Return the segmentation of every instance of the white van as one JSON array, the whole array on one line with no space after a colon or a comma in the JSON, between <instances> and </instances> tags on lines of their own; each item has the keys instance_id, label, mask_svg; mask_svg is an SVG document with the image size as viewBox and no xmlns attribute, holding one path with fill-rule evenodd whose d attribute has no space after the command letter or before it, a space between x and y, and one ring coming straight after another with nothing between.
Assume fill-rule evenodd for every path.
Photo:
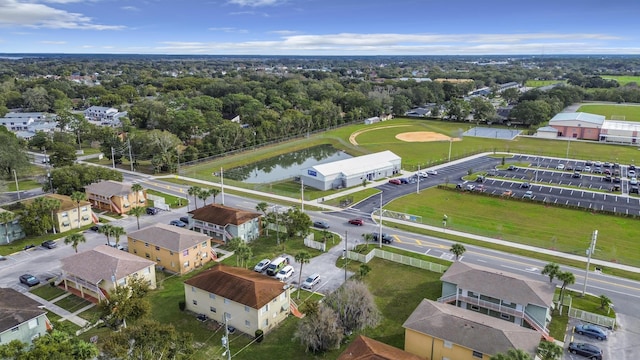
<instances>
[{"instance_id":1,"label":"white van","mask_svg":"<svg viewBox=\"0 0 640 360\"><path fill-rule=\"evenodd\" d=\"M279 257L275 259L268 265L268 266L266 271L267 275L272 276L276 275L279 271L283 269L289 262L287 258L283 257Z\"/></svg>"}]
</instances>

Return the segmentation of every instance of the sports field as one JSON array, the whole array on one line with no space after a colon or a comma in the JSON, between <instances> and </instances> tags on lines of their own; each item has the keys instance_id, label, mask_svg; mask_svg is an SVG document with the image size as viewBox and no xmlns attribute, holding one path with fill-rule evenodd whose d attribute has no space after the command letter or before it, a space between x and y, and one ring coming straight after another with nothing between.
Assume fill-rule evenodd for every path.
<instances>
[{"instance_id":1,"label":"sports field","mask_svg":"<svg viewBox=\"0 0 640 360\"><path fill-rule=\"evenodd\" d=\"M613 79L617 81L621 86L623 86L629 83L634 82L640 85L640 76L602 76L603 79Z\"/></svg>"},{"instance_id":2,"label":"sports field","mask_svg":"<svg viewBox=\"0 0 640 360\"><path fill-rule=\"evenodd\" d=\"M560 82L564 82L566 81L554 80L528 80L524 83L526 87L541 87L550 85L555 84Z\"/></svg>"},{"instance_id":3,"label":"sports field","mask_svg":"<svg viewBox=\"0 0 640 360\"><path fill-rule=\"evenodd\" d=\"M601 115L605 116L607 120L623 120L618 116L624 116L624 121L636 121L640 122L640 104L588 104L580 106L577 112L583 112Z\"/></svg>"}]
</instances>

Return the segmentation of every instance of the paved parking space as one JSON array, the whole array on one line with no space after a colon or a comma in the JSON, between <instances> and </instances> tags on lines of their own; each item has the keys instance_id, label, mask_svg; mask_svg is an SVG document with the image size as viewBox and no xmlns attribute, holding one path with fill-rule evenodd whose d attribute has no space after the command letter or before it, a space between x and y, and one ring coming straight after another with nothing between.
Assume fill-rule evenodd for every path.
<instances>
[{"instance_id":1,"label":"paved parking space","mask_svg":"<svg viewBox=\"0 0 640 360\"><path fill-rule=\"evenodd\" d=\"M577 319L569 318L568 331L566 336L565 347L565 352L564 359L575 360L582 360L586 358L576 354L571 354L568 350L569 342L586 343L597 346L599 348L603 351L603 359L623 359L610 356L611 350L610 351L611 345L616 343L615 338L617 334L615 331L610 331L604 328L603 328L607 333L608 340L601 341L584 335L580 335L573 332L574 326L582 324L587 324Z\"/></svg>"}]
</instances>

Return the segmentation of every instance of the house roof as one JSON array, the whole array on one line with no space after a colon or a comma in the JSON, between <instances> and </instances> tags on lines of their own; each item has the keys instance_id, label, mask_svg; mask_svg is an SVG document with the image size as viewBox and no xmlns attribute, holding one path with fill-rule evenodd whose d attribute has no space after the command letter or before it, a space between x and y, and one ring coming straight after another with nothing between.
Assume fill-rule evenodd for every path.
<instances>
[{"instance_id":1,"label":"house roof","mask_svg":"<svg viewBox=\"0 0 640 360\"><path fill-rule=\"evenodd\" d=\"M160 223L155 224L127 234L129 238L137 240L167 249L170 251L177 252L184 250L211 239L210 236L183 228L171 225Z\"/></svg>"},{"instance_id":2,"label":"house roof","mask_svg":"<svg viewBox=\"0 0 640 360\"><path fill-rule=\"evenodd\" d=\"M540 132L550 132L557 133L558 131L557 129L551 126L543 126L545 127L538 128L537 131Z\"/></svg>"},{"instance_id":3,"label":"house roof","mask_svg":"<svg viewBox=\"0 0 640 360\"><path fill-rule=\"evenodd\" d=\"M603 123L602 129L613 130L634 131L640 131L640 123L636 122L628 121L614 121L608 120Z\"/></svg>"},{"instance_id":4,"label":"house roof","mask_svg":"<svg viewBox=\"0 0 640 360\"><path fill-rule=\"evenodd\" d=\"M402 159L393 152L388 150L380 152L361 156L313 166L311 168L316 170L317 172L326 176L342 173L346 175L357 174L363 174L364 172L371 171L372 164L379 168L390 166L392 161L398 161ZM303 173L307 174L307 169L305 169Z\"/></svg>"},{"instance_id":5,"label":"house roof","mask_svg":"<svg viewBox=\"0 0 640 360\"><path fill-rule=\"evenodd\" d=\"M554 123L568 121L580 121L596 125L603 125L605 120L605 116L587 113L579 112L564 112L556 114L549 122L549 125L554 125Z\"/></svg>"},{"instance_id":6,"label":"house roof","mask_svg":"<svg viewBox=\"0 0 640 360\"><path fill-rule=\"evenodd\" d=\"M359 334L341 354L336 360L421 360L422 358L418 356L394 347Z\"/></svg>"},{"instance_id":7,"label":"house roof","mask_svg":"<svg viewBox=\"0 0 640 360\"><path fill-rule=\"evenodd\" d=\"M240 268L227 266L220 264L185 281L186 284L227 299L257 309L259 309L281 294L286 291L282 282L251 270Z\"/></svg>"},{"instance_id":8,"label":"house roof","mask_svg":"<svg viewBox=\"0 0 640 360\"><path fill-rule=\"evenodd\" d=\"M68 196L59 194L48 194L44 197L52 199L59 200L61 205L59 210L65 211L70 210L76 209L79 205ZM80 201L80 206L92 205L91 204L90 202L86 200L81 200L83 201Z\"/></svg>"},{"instance_id":9,"label":"house roof","mask_svg":"<svg viewBox=\"0 0 640 360\"><path fill-rule=\"evenodd\" d=\"M524 350L534 357L541 338L540 334L534 330L522 327L513 323L494 317L457 307L453 305L424 299L404 323L403 327L408 329L451 342L488 355L494 355L498 353L502 353L514 348Z\"/></svg>"},{"instance_id":10,"label":"house roof","mask_svg":"<svg viewBox=\"0 0 640 360\"><path fill-rule=\"evenodd\" d=\"M255 218L259 218L261 214L217 204L212 204L187 212L193 215L194 219L217 225L225 226L229 224L236 225L241 225Z\"/></svg>"},{"instance_id":11,"label":"house roof","mask_svg":"<svg viewBox=\"0 0 640 360\"><path fill-rule=\"evenodd\" d=\"M130 194L132 192L131 188L131 184L127 184L111 180L106 180L90 184L85 187L86 193L94 194L104 196L106 197L119 196Z\"/></svg>"},{"instance_id":12,"label":"house roof","mask_svg":"<svg viewBox=\"0 0 640 360\"><path fill-rule=\"evenodd\" d=\"M46 314L46 311L40 308L41 304L27 296L11 288L0 288L0 332L4 332L39 316Z\"/></svg>"},{"instance_id":13,"label":"house roof","mask_svg":"<svg viewBox=\"0 0 640 360\"><path fill-rule=\"evenodd\" d=\"M155 264L155 262L148 260L121 250L116 249L107 245L99 245L93 249L75 254L71 256L61 259L63 271L85 280L92 284L96 284L103 280L111 280L114 275L117 280L124 278L129 275Z\"/></svg>"},{"instance_id":14,"label":"house roof","mask_svg":"<svg viewBox=\"0 0 640 360\"><path fill-rule=\"evenodd\" d=\"M532 280L512 273L506 273L494 269L473 264L474 265L457 261L453 263L442 276L441 281L455 284L461 288L507 301L513 303L526 305L533 304L544 307L550 307L553 301L553 297L556 286L550 282Z\"/></svg>"}]
</instances>

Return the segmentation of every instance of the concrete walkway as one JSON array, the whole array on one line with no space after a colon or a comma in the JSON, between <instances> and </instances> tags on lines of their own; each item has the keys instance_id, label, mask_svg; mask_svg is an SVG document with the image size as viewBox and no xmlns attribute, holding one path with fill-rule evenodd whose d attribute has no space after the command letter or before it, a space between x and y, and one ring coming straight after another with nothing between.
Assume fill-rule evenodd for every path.
<instances>
[{"instance_id":1,"label":"concrete walkway","mask_svg":"<svg viewBox=\"0 0 640 360\"><path fill-rule=\"evenodd\" d=\"M77 315L91 306L88 306L73 313L56 305L52 301L48 301L36 295L29 292L24 292L23 294L40 303L44 306L44 308L60 316L61 317L60 321L67 320L81 327L85 327L88 323L88 321L82 318ZM64 297L62 296L53 300L57 300L56 301ZM94 307L94 304L90 305Z\"/></svg>"}]
</instances>

